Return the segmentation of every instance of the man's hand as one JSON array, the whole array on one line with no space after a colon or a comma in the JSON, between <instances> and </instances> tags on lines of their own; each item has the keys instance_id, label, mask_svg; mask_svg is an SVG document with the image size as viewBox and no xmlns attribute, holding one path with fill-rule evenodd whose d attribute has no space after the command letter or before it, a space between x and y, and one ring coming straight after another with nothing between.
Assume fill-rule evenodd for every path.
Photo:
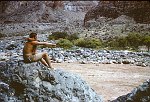
<instances>
[{"instance_id":1,"label":"man's hand","mask_svg":"<svg viewBox=\"0 0 150 102\"><path fill-rule=\"evenodd\" d=\"M56 44L50 43L46 43L46 46L49 47L56 47Z\"/></svg>"}]
</instances>

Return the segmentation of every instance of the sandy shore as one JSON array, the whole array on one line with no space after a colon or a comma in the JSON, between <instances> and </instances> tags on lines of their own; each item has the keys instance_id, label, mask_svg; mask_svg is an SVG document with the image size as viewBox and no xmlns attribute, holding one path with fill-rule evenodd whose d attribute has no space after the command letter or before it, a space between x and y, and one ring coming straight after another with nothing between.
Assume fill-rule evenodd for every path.
<instances>
[{"instance_id":1,"label":"sandy shore","mask_svg":"<svg viewBox=\"0 0 150 102\"><path fill-rule=\"evenodd\" d=\"M133 89L134 88L140 85L145 81L148 79L150 79L150 67L142 67L130 65L120 64L88 64L70 63L52 63L52 66L56 69L64 69L64 70L72 73L77 74L90 85L91 88L94 89L96 93L102 96L105 102L107 102L110 100L116 99L118 97L122 95L124 95L132 91Z\"/></svg>"}]
</instances>

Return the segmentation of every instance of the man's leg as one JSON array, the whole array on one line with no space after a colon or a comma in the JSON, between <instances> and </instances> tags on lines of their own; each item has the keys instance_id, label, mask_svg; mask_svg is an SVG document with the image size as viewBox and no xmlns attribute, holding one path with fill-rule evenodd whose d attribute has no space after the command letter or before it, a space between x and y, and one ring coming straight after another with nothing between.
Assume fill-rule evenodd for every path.
<instances>
[{"instance_id":1,"label":"man's leg","mask_svg":"<svg viewBox=\"0 0 150 102\"><path fill-rule=\"evenodd\" d=\"M42 63L43 64L48 67L51 68L52 68L51 64L50 59L47 53L38 53L40 54L36 54L34 60L35 61L41 61Z\"/></svg>"},{"instance_id":2,"label":"man's leg","mask_svg":"<svg viewBox=\"0 0 150 102\"><path fill-rule=\"evenodd\" d=\"M48 67L49 67L45 60L42 58L40 61L41 63Z\"/></svg>"},{"instance_id":3,"label":"man's leg","mask_svg":"<svg viewBox=\"0 0 150 102\"><path fill-rule=\"evenodd\" d=\"M45 60L49 67L50 68L52 68L53 69L51 65L50 59L47 53L44 53L43 56L44 61Z\"/></svg>"}]
</instances>

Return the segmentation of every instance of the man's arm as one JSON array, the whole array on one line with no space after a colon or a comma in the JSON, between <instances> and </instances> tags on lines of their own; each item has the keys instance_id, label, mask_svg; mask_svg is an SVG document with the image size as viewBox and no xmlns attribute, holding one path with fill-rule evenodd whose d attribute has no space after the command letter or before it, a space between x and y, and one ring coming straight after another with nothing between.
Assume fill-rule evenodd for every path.
<instances>
[{"instance_id":1,"label":"man's arm","mask_svg":"<svg viewBox=\"0 0 150 102\"><path fill-rule=\"evenodd\" d=\"M56 46L56 44L45 42L33 41L31 42L36 45L41 45L52 46Z\"/></svg>"},{"instance_id":2,"label":"man's arm","mask_svg":"<svg viewBox=\"0 0 150 102\"><path fill-rule=\"evenodd\" d=\"M56 44L51 43L47 43L46 46L56 46Z\"/></svg>"}]
</instances>

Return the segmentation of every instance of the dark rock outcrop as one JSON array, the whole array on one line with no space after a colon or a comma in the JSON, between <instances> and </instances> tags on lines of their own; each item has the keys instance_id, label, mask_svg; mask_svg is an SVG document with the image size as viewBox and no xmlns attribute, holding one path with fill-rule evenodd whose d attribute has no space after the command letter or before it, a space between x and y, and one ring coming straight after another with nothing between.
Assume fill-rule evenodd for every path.
<instances>
[{"instance_id":1,"label":"dark rock outcrop","mask_svg":"<svg viewBox=\"0 0 150 102\"><path fill-rule=\"evenodd\" d=\"M94 92L94 90L90 88L86 82L84 81L78 76L74 74L67 72L64 71L60 69L57 69L53 71L49 70L39 63L24 64L22 61L9 61L5 62L0 62L0 101L3 102L15 101L24 102L102 102L102 98Z\"/></svg>"},{"instance_id":2,"label":"dark rock outcrop","mask_svg":"<svg viewBox=\"0 0 150 102\"><path fill-rule=\"evenodd\" d=\"M134 18L134 20L138 23L145 23L149 24L150 22L150 2L148 1L100 1L98 5L94 8L88 11L85 16L84 21L86 25L86 22L92 19L99 19L97 18L102 17L113 18L113 19L118 17L122 15L124 15Z\"/></svg>"}]
</instances>

